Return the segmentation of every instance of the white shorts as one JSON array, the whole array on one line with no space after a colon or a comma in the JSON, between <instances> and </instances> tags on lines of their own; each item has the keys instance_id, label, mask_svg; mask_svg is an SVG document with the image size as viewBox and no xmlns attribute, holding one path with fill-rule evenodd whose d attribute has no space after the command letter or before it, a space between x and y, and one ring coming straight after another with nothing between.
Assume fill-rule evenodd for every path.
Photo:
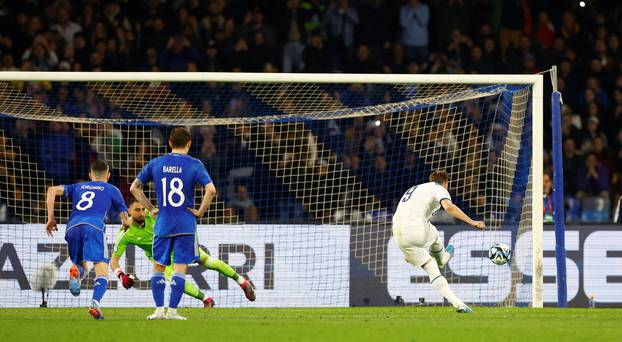
<instances>
[{"instance_id":1,"label":"white shorts","mask_svg":"<svg viewBox=\"0 0 622 342\"><path fill-rule=\"evenodd\" d=\"M393 233L396 243L405 256L406 261L412 265L420 267L432 258L429 252L430 245L440 241L438 232L435 226L430 223L420 224L411 222L404 222L394 219L392 226Z\"/></svg>"}]
</instances>

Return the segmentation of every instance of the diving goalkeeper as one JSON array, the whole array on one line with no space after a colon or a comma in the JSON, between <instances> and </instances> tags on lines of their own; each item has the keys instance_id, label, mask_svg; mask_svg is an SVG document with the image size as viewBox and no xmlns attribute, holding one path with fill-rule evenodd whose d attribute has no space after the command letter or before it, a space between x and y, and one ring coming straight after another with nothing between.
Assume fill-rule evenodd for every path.
<instances>
[{"instance_id":1,"label":"diving goalkeeper","mask_svg":"<svg viewBox=\"0 0 622 342\"><path fill-rule=\"evenodd\" d=\"M136 201L129 206L130 219L132 223L127 230L121 229L119 230L115 239L115 249L110 261L110 265L121 282L124 288L128 289L133 286L135 277L133 275L124 273L120 268L119 264L119 260L123 255L128 245L134 245L142 249L147 257L153 262L152 251L155 219L140 202ZM209 269L214 270L236 281L242 289L247 299L251 301L255 301L255 292L253 286L250 281L236 273L229 265L220 260L213 258L200 248L200 253L199 264L204 266ZM186 281L185 286L184 293L203 302L206 308L213 307L215 304L212 298L207 296L192 283ZM173 273L173 265L166 266L165 276L169 281Z\"/></svg>"}]
</instances>

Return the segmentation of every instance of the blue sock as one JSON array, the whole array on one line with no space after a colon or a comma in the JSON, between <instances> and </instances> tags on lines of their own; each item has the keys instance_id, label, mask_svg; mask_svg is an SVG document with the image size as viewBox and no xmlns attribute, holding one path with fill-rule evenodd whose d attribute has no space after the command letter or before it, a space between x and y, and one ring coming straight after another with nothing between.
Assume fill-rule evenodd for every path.
<instances>
[{"instance_id":1,"label":"blue sock","mask_svg":"<svg viewBox=\"0 0 622 342\"><path fill-rule=\"evenodd\" d=\"M99 302L100 302L104 295L106 291L108 285L108 281L106 277L100 276L95 279L95 283L93 287L93 299Z\"/></svg>"},{"instance_id":2,"label":"blue sock","mask_svg":"<svg viewBox=\"0 0 622 342\"><path fill-rule=\"evenodd\" d=\"M85 275L85 271L82 265L78 264L77 267L79 271L79 275L80 279L83 279Z\"/></svg>"},{"instance_id":3,"label":"blue sock","mask_svg":"<svg viewBox=\"0 0 622 342\"><path fill-rule=\"evenodd\" d=\"M174 309L178 306L184 292L185 286L185 275L182 273L175 273L171 279L171 293L170 298L169 307Z\"/></svg>"},{"instance_id":4,"label":"blue sock","mask_svg":"<svg viewBox=\"0 0 622 342\"><path fill-rule=\"evenodd\" d=\"M166 283L165 277L163 272L154 272L151 279L151 287L154 300L156 307L164 307L164 294Z\"/></svg>"}]
</instances>

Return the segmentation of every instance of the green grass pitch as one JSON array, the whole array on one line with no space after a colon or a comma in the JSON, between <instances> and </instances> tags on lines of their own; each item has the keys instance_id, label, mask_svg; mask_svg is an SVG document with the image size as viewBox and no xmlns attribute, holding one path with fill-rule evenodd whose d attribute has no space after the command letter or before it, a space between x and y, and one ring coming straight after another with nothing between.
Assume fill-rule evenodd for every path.
<instances>
[{"instance_id":1,"label":"green grass pitch","mask_svg":"<svg viewBox=\"0 0 622 342\"><path fill-rule=\"evenodd\" d=\"M60 309L48 308L10 309L0 308L0 341L166 341L305 341L508 341L622 341L622 309L566 309L488 308L474 307L475 313L470 315L457 314L447 307L363 307L359 308L266 309L179 309L180 314L187 316L189 321L146 321L145 317L151 313L152 309L104 309L105 321L95 321L89 317L85 308Z\"/></svg>"}]
</instances>

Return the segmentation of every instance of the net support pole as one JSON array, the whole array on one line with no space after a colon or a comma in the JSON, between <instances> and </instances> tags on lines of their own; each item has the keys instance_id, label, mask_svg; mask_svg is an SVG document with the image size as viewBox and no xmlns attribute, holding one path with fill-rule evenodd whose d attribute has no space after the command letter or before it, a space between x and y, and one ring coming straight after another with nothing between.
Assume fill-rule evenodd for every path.
<instances>
[{"instance_id":1,"label":"net support pole","mask_svg":"<svg viewBox=\"0 0 622 342\"><path fill-rule=\"evenodd\" d=\"M532 307L537 308L543 308L543 295L542 291L543 287L543 197L539 195L542 191L543 187L543 103L543 75L536 75L537 79L533 84L532 117L532 213Z\"/></svg>"},{"instance_id":2,"label":"net support pole","mask_svg":"<svg viewBox=\"0 0 622 342\"><path fill-rule=\"evenodd\" d=\"M552 143L553 149L552 153L553 169L553 211L555 230L555 244L557 275L557 292L558 306L565 309L568 305L567 300L567 284L566 261L565 238L565 225L563 175L562 133L561 130L561 94L556 88L555 83L553 83L553 91L551 95L552 123ZM552 72L551 77L556 78L555 72Z\"/></svg>"}]
</instances>

